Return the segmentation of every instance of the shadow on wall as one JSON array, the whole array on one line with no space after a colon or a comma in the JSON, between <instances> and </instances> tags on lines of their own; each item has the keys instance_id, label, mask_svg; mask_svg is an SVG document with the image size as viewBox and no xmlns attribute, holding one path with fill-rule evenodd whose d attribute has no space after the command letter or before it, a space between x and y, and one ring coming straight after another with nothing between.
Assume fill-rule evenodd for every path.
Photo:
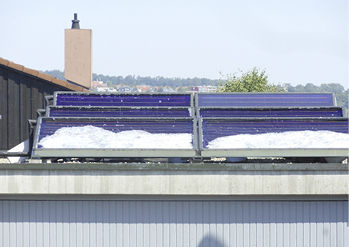
<instances>
[{"instance_id":1,"label":"shadow on wall","mask_svg":"<svg viewBox=\"0 0 349 247\"><path fill-rule=\"evenodd\" d=\"M200 242L198 246L199 247L227 247L224 244L215 237L211 235L206 235Z\"/></svg>"}]
</instances>

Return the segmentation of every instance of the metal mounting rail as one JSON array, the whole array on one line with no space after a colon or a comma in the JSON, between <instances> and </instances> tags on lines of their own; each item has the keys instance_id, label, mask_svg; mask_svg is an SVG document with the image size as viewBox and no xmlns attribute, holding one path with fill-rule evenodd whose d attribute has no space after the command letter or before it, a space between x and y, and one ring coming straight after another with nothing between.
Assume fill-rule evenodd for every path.
<instances>
[{"instance_id":1,"label":"metal mounting rail","mask_svg":"<svg viewBox=\"0 0 349 247\"><path fill-rule=\"evenodd\" d=\"M0 150L0 157L27 157L31 154L27 152L10 152L6 150Z\"/></svg>"}]
</instances>

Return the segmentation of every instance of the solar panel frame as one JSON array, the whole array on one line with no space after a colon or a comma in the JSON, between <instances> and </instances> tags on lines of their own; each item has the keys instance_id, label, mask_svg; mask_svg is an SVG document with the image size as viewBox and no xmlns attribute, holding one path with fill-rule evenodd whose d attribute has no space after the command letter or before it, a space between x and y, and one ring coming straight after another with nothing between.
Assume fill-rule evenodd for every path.
<instances>
[{"instance_id":1,"label":"solar panel frame","mask_svg":"<svg viewBox=\"0 0 349 247\"><path fill-rule=\"evenodd\" d=\"M204 146L204 138L203 121L206 119L218 120L245 121L256 121L279 120L311 120L334 121L338 120L341 121L347 121L348 123L348 118L267 118L269 119L261 118L253 118L255 119L247 118L203 118L198 122L199 126L199 131L198 135L199 149L200 154L203 158L214 157L348 157L349 153L347 148L291 148L265 148L251 149L245 148L235 149L209 149Z\"/></svg>"},{"instance_id":2,"label":"solar panel frame","mask_svg":"<svg viewBox=\"0 0 349 247\"><path fill-rule=\"evenodd\" d=\"M128 158L133 157L142 158L146 158L150 157L155 158L164 158L179 157L183 158L188 157L196 157L198 154L198 140L196 128L197 128L197 122L195 118L129 118L79 118L49 117L39 117L37 123L34 136L32 154L32 158L111 158L124 157ZM43 121L48 119L53 121L66 120L86 121L88 126L88 121L115 121L119 120L136 121L142 120L145 121L186 121L190 120L192 123L192 141L193 149L149 149L145 148L139 149L132 149L128 148L122 149L78 148L72 148L68 149L60 148L39 148L38 144L40 140L40 134Z\"/></svg>"},{"instance_id":3,"label":"solar panel frame","mask_svg":"<svg viewBox=\"0 0 349 247\"><path fill-rule=\"evenodd\" d=\"M69 111L70 109L78 111L80 110L84 111L93 110L91 111L97 110L101 110L102 112L107 111L120 111L120 112L128 110L133 111L138 111L146 113L147 110L150 111L154 110L154 112L158 111L159 112L167 110L169 112L173 111L173 115L166 116L156 115L134 116L130 115L130 116L125 115L123 116L105 116L108 117L136 117L134 118L141 117L153 118L160 117L170 117L168 118L179 117L194 117L195 113L194 109L191 107L161 107L163 106L157 107L139 107L117 106L113 107L97 106L48 106L46 109L46 117L69 117L69 116L55 115L52 115L53 110L61 109ZM71 116L70 117L105 117L103 116L81 116L77 115L75 116ZM174 113L180 113L182 110L182 116L177 115ZM184 115L187 113L189 115Z\"/></svg>"},{"instance_id":4,"label":"solar panel frame","mask_svg":"<svg viewBox=\"0 0 349 247\"><path fill-rule=\"evenodd\" d=\"M195 107L199 108L208 107L218 107L223 105L201 105L200 102L200 95L206 96L209 95L227 95L236 96L240 95L245 96L266 95L285 95L289 96L296 95L302 96L317 95L325 95L329 97L331 97L331 103L327 104L315 105L303 104L303 105L299 103L295 105L284 105L282 106L288 107L292 107L296 106L300 107L304 106L305 107L316 106L320 107L321 106L337 106L336 101L336 99L334 93L307 93L303 92L297 93L295 92L289 93L269 92L271 93L251 92L238 92L240 93L235 92L229 93L223 92L220 92L216 93L196 93L194 97ZM280 107L280 104L260 105L255 104L251 104L250 107L259 107L263 106L268 107L274 106L276 107ZM224 105L227 107L232 107L236 106L240 107L244 107L244 105L228 105L230 106Z\"/></svg>"},{"instance_id":5,"label":"solar panel frame","mask_svg":"<svg viewBox=\"0 0 349 247\"><path fill-rule=\"evenodd\" d=\"M55 91L53 97L53 105L57 107L57 99L58 95L62 94L69 95L84 95L88 96L92 95L109 96L156 96L188 96L190 97L189 101L189 105L178 105L176 106L190 107L194 107L194 95L191 93L107 93L95 92L91 93L81 92L75 92L59 91ZM162 106L173 107L177 105L175 105L164 105ZM141 107L146 105L138 105L134 107ZM147 105L150 106L152 105Z\"/></svg>"},{"instance_id":6,"label":"solar panel frame","mask_svg":"<svg viewBox=\"0 0 349 247\"><path fill-rule=\"evenodd\" d=\"M201 118L217 117L234 118L248 118L265 117L269 118L274 117L296 117L296 118L301 117L343 117L343 109L340 107L336 107L333 106L329 107L204 107L196 108L196 115ZM253 115L249 116L246 114L238 116L224 115L226 116L209 116L205 115L203 116L203 112L208 110L217 111L221 110L246 112L251 111L261 112L265 111L267 114ZM270 114L268 115L268 111L272 112L283 111L287 113L287 111L300 111L300 113L304 112L304 114L300 116L296 116L291 114L287 116L287 114L278 116ZM334 112L333 116L325 115L321 114L320 115L321 111L326 111L326 110ZM315 113L312 116L311 112Z\"/></svg>"}]
</instances>

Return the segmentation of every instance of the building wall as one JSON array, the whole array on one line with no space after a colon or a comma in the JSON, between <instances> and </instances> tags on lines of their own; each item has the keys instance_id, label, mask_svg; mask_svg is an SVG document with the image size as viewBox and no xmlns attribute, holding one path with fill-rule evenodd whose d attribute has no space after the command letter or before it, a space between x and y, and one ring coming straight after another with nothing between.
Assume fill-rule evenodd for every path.
<instances>
[{"instance_id":1,"label":"building wall","mask_svg":"<svg viewBox=\"0 0 349 247\"><path fill-rule=\"evenodd\" d=\"M347 164L240 164L223 166L204 164L179 165L175 164L144 165L140 164L49 164L0 164L0 246L169 246L227 247L232 246L335 246L344 247L348 246L348 179Z\"/></svg>"},{"instance_id":2,"label":"building wall","mask_svg":"<svg viewBox=\"0 0 349 247\"><path fill-rule=\"evenodd\" d=\"M27 121L29 119L36 119L37 117L36 110L44 107L44 96L53 94L54 91L66 91L67 89L44 80L16 70L0 65L0 113L1 117L0 122L0 150L7 150L15 146L28 138L29 132Z\"/></svg>"},{"instance_id":3,"label":"building wall","mask_svg":"<svg viewBox=\"0 0 349 247\"><path fill-rule=\"evenodd\" d=\"M223 200L210 200L205 200L106 200L102 201L88 200L72 200L68 201L60 200L25 200L0 200L0 246L43 246L47 247L54 246L120 246L124 247L135 246L203 247L254 246L295 246L299 247L308 246L325 246L348 247L348 201L313 201L247 200L243 201Z\"/></svg>"}]
</instances>

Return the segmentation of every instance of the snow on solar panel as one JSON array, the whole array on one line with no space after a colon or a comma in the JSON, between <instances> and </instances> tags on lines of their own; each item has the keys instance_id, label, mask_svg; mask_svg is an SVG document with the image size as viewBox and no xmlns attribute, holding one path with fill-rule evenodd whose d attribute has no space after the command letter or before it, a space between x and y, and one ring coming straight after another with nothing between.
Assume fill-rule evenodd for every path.
<instances>
[{"instance_id":1,"label":"snow on solar panel","mask_svg":"<svg viewBox=\"0 0 349 247\"><path fill-rule=\"evenodd\" d=\"M244 148L251 149L274 148L348 148L349 146L349 134L345 133L340 133L329 131L311 131L307 130L305 131L290 131L278 133L249 134L242 134L229 136L219 137L209 142L207 146L208 149L240 149Z\"/></svg>"}]
</instances>

